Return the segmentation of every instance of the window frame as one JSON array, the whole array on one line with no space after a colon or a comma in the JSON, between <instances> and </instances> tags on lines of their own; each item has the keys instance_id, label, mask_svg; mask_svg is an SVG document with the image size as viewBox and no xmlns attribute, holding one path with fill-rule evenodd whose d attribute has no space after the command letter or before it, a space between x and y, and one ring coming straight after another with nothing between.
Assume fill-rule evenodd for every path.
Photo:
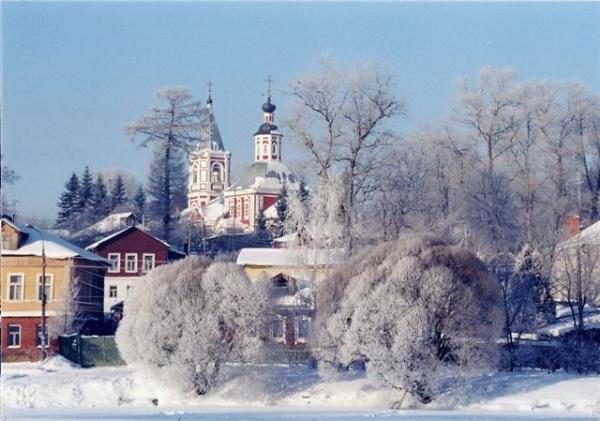
<instances>
[{"instance_id":1,"label":"window frame","mask_svg":"<svg viewBox=\"0 0 600 421\"><path fill-rule=\"evenodd\" d=\"M25 284L25 274L23 273L16 273L12 272L14 273L8 273L7 276L7 292L6 301L9 302L23 302L24 300ZM12 299L10 298L11 288L11 277L13 277L14 276L19 276L21 279L20 286L21 288L20 299Z\"/></svg>"},{"instance_id":2,"label":"window frame","mask_svg":"<svg viewBox=\"0 0 600 421\"><path fill-rule=\"evenodd\" d=\"M108 292L108 298L118 298L118 286L116 285L109 285ZM111 292L114 290L115 296L111 295Z\"/></svg>"},{"instance_id":3,"label":"window frame","mask_svg":"<svg viewBox=\"0 0 600 421\"><path fill-rule=\"evenodd\" d=\"M21 348L22 344L22 328L21 324L7 324L7 338L6 336L7 344L7 349L16 349ZM10 330L11 327L18 327L18 332L17 336L18 340L18 344L16 345L9 345L11 336L12 336Z\"/></svg>"},{"instance_id":4,"label":"window frame","mask_svg":"<svg viewBox=\"0 0 600 421\"><path fill-rule=\"evenodd\" d=\"M107 254L107 259L112 261L110 256L115 256L117 257L116 261L117 263L116 268L111 267L106 271L109 273L119 273L121 270L121 264L120 266L121 258L121 253L116 252L112 252Z\"/></svg>"},{"instance_id":5,"label":"window frame","mask_svg":"<svg viewBox=\"0 0 600 421\"><path fill-rule=\"evenodd\" d=\"M46 298L46 302L49 303L53 301L53 290L54 278L54 274L50 273L46 273L46 278L50 278L50 281L45 285L49 287L49 291ZM37 277L36 290L36 301L42 303L42 298L39 293L42 285L42 273L38 273L36 279Z\"/></svg>"},{"instance_id":6,"label":"window frame","mask_svg":"<svg viewBox=\"0 0 600 421\"><path fill-rule=\"evenodd\" d=\"M156 266L156 254L154 253L143 253L142 258L142 272L147 273L154 269ZM149 269L146 268L146 257L151 257L152 259L152 267Z\"/></svg>"},{"instance_id":7,"label":"window frame","mask_svg":"<svg viewBox=\"0 0 600 421\"><path fill-rule=\"evenodd\" d=\"M126 253L125 256L125 272L128 273L138 273L138 254L136 253ZM130 270L129 271L128 262L129 264L128 257L132 257L131 256L135 257L134 263L135 262L134 270Z\"/></svg>"}]
</instances>

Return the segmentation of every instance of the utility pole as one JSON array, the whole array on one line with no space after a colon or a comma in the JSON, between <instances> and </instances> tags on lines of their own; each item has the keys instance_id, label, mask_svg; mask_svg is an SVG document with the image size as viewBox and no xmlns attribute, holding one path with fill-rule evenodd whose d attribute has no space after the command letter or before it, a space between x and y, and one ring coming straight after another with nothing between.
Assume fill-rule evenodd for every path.
<instances>
[{"instance_id":1,"label":"utility pole","mask_svg":"<svg viewBox=\"0 0 600 421\"><path fill-rule=\"evenodd\" d=\"M47 303L46 286L46 265L45 242L44 236L41 231L31 224L27 224L26 227L34 230L40 235L42 243L42 286L42 295L41 310L42 326L41 339L42 363L48 358L47 339L47 331L46 308Z\"/></svg>"}]
</instances>

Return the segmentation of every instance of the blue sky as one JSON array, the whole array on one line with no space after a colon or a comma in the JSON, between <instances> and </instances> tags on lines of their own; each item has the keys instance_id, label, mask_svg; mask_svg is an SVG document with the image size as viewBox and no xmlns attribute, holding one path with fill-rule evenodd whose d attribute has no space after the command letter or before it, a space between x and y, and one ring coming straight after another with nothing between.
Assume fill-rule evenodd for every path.
<instances>
[{"instance_id":1,"label":"blue sky","mask_svg":"<svg viewBox=\"0 0 600 421\"><path fill-rule=\"evenodd\" d=\"M207 80L214 82L215 112L226 147L231 150L236 168L251 160L251 136L260 122L266 75L271 74L276 81L274 98L280 118L286 111L285 83L314 65L323 54L330 54L342 61L369 59L388 65L397 73L399 90L408 102L408 118L399 126L405 133L424 123L441 119L447 113L460 75L474 75L484 64L513 67L519 79L562 79L582 81L595 91L600 91L600 3L191 3L60 3L2 2L3 68L2 112L3 150L6 160L22 178L7 190L23 215L52 218L64 182L72 171L80 172L87 163L95 170L115 168L127 168L143 181L146 177L150 153L134 147L123 134L122 126L146 111L153 102L153 91L162 86L182 85L190 87L194 94L205 99ZM283 158L294 158L293 151Z\"/></svg>"}]
</instances>

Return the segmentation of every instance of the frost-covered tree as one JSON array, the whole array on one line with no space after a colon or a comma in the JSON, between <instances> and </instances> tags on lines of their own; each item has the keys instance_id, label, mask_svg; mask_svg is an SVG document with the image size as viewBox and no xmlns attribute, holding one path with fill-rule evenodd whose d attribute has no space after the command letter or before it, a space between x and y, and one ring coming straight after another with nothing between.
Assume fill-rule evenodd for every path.
<instances>
[{"instance_id":1,"label":"frost-covered tree","mask_svg":"<svg viewBox=\"0 0 600 421\"><path fill-rule=\"evenodd\" d=\"M6 165L3 153L0 157L0 163L1 169L0 174L0 178L4 186L11 185L15 183L18 179L18 175L10 167ZM0 192L0 210L2 214L9 214L15 210L9 203L6 196L6 189L2 188Z\"/></svg>"},{"instance_id":2,"label":"frost-covered tree","mask_svg":"<svg viewBox=\"0 0 600 421\"><path fill-rule=\"evenodd\" d=\"M345 180L344 202L340 210L345 221L342 228L346 249L351 252L356 240L355 235L361 232L352 229L358 221L358 205L367 198L372 186L372 173L378 168L387 148L396 138L388 125L394 118L403 114L404 103L397 93L394 75L373 64L365 63L344 67L327 58L322 61L317 71L302 75L290 84L292 99L291 116L287 122L291 137L295 139L316 165L320 182L331 182L333 178L343 176Z\"/></svg>"},{"instance_id":3,"label":"frost-covered tree","mask_svg":"<svg viewBox=\"0 0 600 421\"><path fill-rule=\"evenodd\" d=\"M167 265L160 266L141 279L125 302L124 315L116 334L116 340L121 354L127 363L146 369L160 380L173 383L184 390L204 394L211 389L223 364L229 362L247 361L255 357L261 350L260 334L267 295L259 284L252 283L237 264L218 262L211 264L208 259L195 256Z\"/></svg>"},{"instance_id":4,"label":"frost-covered tree","mask_svg":"<svg viewBox=\"0 0 600 421\"><path fill-rule=\"evenodd\" d=\"M139 147L145 147L151 144L155 144L155 153L151 168L149 181L148 192L152 199L151 209L161 220L164 239L169 240L172 215L177 209L181 211L185 206L185 174L183 166L183 152L190 150L199 137L199 130L202 124L203 108L199 103L193 99L187 88L162 88L155 93L159 104L151 108L149 113L139 118L131 124L125 127L125 133L131 136L132 140L139 139ZM178 178L184 181L178 182Z\"/></svg>"},{"instance_id":5,"label":"frost-covered tree","mask_svg":"<svg viewBox=\"0 0 600 421\"><path fill-rule=\"evenodd\" d=\"M285 227L288 209L288 191L287 186L284 182L280 195L276 203L277 217L277 222L274 235L275 238L280 237L285 234Z\"/></svg>"},{"instance_id":6,"label":"frost-covered tree","mask_svg":"<svg viewBox=\"0 0 600 421\"><path fill-rule=\"evenodd\" d=\"M79 178L76 173L73 173L65 184L65 189L61 195L58 202L58 212L55 225L58 228L68 229L74 231L78 229L78 220L81 216L80 197L80 183Z\"/></svg>"},{"instance_id":7,"label":"frost-covered tree","mask_svg":"<svg viewBox=\"0 0 600 421\"><path fill-rule=\"evenodd\" d=\"M501 294L494 278L474 255L430 236L413 234L400 237L397 241L383 243L363 250L317 288L317 303L318 312L315 327L316 352L322 367L344 368L357 361L366 364L367 373L391 388L413 396L427 403L434 397L441 378L449 368L459 367L458 373L466 374L472 369L493 365L497 339L501 334L502 316L500 304Z\"/></svg>"}]
</instances>

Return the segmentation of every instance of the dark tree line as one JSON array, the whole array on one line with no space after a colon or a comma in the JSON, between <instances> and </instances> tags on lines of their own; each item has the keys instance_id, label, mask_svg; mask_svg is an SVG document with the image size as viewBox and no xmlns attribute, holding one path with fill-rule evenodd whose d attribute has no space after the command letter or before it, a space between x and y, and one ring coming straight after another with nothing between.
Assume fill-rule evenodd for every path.
<instances>
[{"instance_id":1,"label":"dark tree line","mask_svg":"<svg viewBox=\"0 0 600 421\"><path fill-rule=\"evenodd\" d=\"M130 210L142 215L145 211L146 202L145 193L141 185L138 189L137 194L132 198L128 197L126 183L121 175L117 174L113 182L107 183L101 173L93 175L90 169L87 165L80 177L74 171L65 184L64 189L58 201L58 211L55 224L56 228L64 229L75 232L85 228L99 221L107 216L112 212Z\"/></svg>"}]
</instances>

